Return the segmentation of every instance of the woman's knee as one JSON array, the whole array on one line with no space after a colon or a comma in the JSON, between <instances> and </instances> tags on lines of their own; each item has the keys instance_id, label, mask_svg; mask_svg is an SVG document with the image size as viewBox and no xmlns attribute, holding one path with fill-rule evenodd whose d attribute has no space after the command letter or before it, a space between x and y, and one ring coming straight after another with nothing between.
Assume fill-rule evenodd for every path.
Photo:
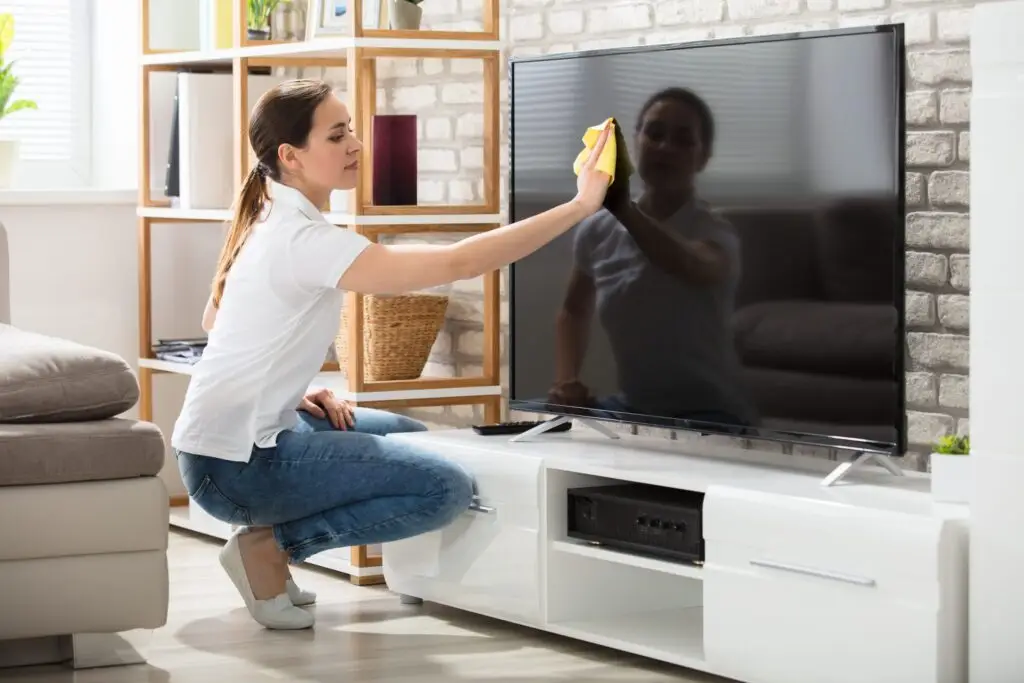
<instances>
[{"instance_id":1,"label":"woman's knee","mask_svg":"<svg viewBox=\"0 0 1024 683\"><path fill-rule=\"evenodd\" d=\"M438 506L437 521L437 526L445 526L450 523L469 508L475 495L475 487L473 478L469 472L457 463L445 460L438 460L435 465L435 475L443 482L440 495L441 500Z\"/></svg>"},{"instance_id":2,"label":"woman's knee","mask_svg":"<svg viewBox=\"0 0 1024 683\"><path fill-rule=\"evenodd\" d=\"M379 409L356 407L354 411L355 425L355 430L359 432L385 436L389 434L427 431L427 426L411 417Z\"/></svg>"},{"instance_id":3,"label":"woman's knee","mask_svg":"<svg viewBox=\"0 0 1024 683\"><path fill-rule=\"evenodd\" d=\"M393 424L393 429L391 433L402 433L427 431L428 427L423 423L413 418L404 415L394 414L395 420Z\"/></svg>"}]
</instances>

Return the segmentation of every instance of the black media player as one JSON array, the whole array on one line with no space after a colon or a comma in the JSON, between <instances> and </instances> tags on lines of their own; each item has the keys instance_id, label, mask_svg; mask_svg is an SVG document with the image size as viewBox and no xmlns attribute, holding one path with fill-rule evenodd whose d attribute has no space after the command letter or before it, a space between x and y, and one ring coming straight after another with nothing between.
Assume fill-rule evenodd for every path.
<instances>
[{"instance_id":1,"label":"black media player","mask_svg":"<svg viewBox=\"0 0 1024 683\"><path fill-rule=\"evenodd\" d=\"M612 548L687 563L701 563L704 559L704 545L702 529L702 517L703 493L642 484L626 484L568 489L567 535L571 538L600 544Z\"/></svg>"}]
</instances>

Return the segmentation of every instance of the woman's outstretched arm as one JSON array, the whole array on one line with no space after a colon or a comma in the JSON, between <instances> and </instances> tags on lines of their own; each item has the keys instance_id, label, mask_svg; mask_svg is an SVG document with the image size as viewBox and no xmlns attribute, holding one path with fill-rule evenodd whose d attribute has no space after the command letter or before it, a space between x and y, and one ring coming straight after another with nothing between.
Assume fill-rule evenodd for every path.
<instances>
[{"instance_id":1,"label":"woman's outstretched arm","mask_svg":"<svg viewBox=\"0 0 1024 683\"><path fill-rule=\"evenodd\" d=\"M502 267L531 254L593 213L576 199L525 220L470 237L453 244L443 245L387 245L373 244L366 248L341 277L338 284L341 289L369 294L396 293L428 288L475 277Z\"/></svg>"},{"instance_id":2,"label":"woman's outstretched arm","mask_svg":"<svg viewBox=\"0 0 1024 683\"><path fill-rule=\"evenodd\" d=\"M338 281L338 288L368 294L404 292L436 286L481 275L520 259L539 249L601 208L610 180L609 176L594 168L610 132L605 128L588 160L581 169L577 181L577 195L573 200L532 217L447 245L369 245L352 263Z\"/></svg>"}]
</instances>

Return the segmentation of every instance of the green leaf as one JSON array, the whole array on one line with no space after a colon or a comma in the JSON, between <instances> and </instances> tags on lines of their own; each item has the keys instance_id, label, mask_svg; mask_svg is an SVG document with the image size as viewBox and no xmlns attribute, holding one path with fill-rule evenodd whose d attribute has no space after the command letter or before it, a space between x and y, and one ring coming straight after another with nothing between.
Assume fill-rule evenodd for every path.
<instances>
[{"instance_id":1,"label":"green leaf","mask_svg":"<svg viewBox=\"0 0 1024 683\"><path fill-rule=\"evenodd\" d=\"M12 93L12 89L7 89L0 87L0 115L1 117L3 112L7 109L8 103L11 99Z\"/></svg>"},{"instance_id":2,"label":"green leaf","mask_svg":"<svg viewBox=\"0 0 1024 683\"><path fill-rule=\"evenodd\" d=\"M935 444L933 452L941 454L958 455L970 455L970 440L969 436L963 435L945 435Z\"/></svg>"},{"instance_id":3,"label":"green leaf","mask_svg":"<svg viewBox=\"0 0 1024 683\"><path fill-rule=\"evenodd\" d=\"M15 24L13 15L9 13L0 14L0 59L2 59L7 49L13 40Z\"/></svg>"},{"instance_id":4,"label":"green leaf","mask_svg":"<svg viewBox=\"0 0 1024 683\"><path fill-rule=\"evenodd\" d=\"M5 111L9 100L11 99L19 81L17 77L10 73L13 62L0 70L0 112Z\"/></svg>"},{"instance_id":5,"label":"green leaf","mask_svg":"<svg viewBox=\"0 0 1024 683\"><path fill-rule=\"evenodd\" d=\"M34 110L38 109L37 105L34 101L23 99L14 101L3 113L2 116L6 117L13 113L22 110L30 109Z\"/></svg>"}]
</instances>

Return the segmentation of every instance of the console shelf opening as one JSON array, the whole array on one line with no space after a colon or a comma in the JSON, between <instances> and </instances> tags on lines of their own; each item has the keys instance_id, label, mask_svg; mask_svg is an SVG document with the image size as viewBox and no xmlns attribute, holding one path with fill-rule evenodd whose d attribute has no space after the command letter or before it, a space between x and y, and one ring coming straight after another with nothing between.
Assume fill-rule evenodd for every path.
<instances>
[{"instance_id":1,"label":"console shelf opening","mask_svg":"<svg viewBox=\"0 0 1024 683\"><path fill-rule=\"evenodd\" d=\"M703 587L702 580L665 572L661 567L652 569L629 564L610 562L604 557L564 552L566 544L553 548L548 556L547 621L550 631L605 646L705 671L703 632Z\"/></svg>"},{"instance_id":2,"label":"console shelf opening","mask_svg":"<svg viewBox=\"0 0 1024 683\"><path fill-rule=\"evenodd\" d=\"M607 647L701 671L710 671L703 654L703 606L625 614L574 621L552 623L549 627L550 632Z\"/></svg>"}]
</instances>

